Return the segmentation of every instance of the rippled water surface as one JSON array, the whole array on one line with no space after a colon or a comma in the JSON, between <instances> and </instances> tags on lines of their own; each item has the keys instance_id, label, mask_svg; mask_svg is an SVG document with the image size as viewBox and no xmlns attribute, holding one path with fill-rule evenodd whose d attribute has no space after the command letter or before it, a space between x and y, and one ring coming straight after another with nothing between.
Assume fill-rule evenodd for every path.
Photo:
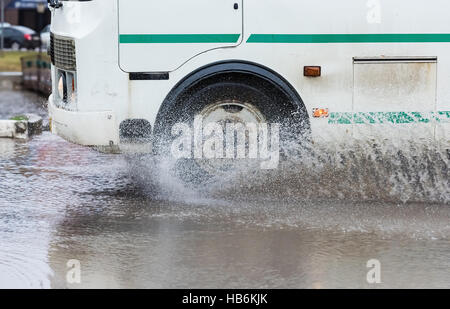
<instances>
[{"instance_id":1,"label":"rippled water surface","mask_svg":"<svg viewBox=\"0 0 450 309\"><path fill-rule=\"evenodd\" d=\"M23 91L25 92L2 90L0 88L0 119L8 119L15 116L30 113L36 114L40 116L45 118L47 114L46 108L44 107L46 99L39 95L35 94L31 92Z\"/></svg>"},{"instance_id":2,"label":"rippled water surface","mask_svg":"<svg viewBox=\"0 0 450 309\"><path fill-rule=\"evenodd\" d=\"M0 287L53 288L103 287L110 288L320 288L351 287L374 288L401 287L450 287L450 215L448 173L448 153L427 149L413 152L384 151L356 152L338 156L325 154L307 164L283 163L278 170L255 175L250 173L214 182L202 188L186 188L170 174L165 163L137 156L101 154L93 150L70 144L47 132L28 141L0 140ZM27 94L0 92L0 109L15 112L14 102L34 103L36 98ZM366 282L367 262L370 258L381 261L382 284L373 286ZM81 262L81 285L66 282L67 262L73 258Z\"/></svg>"}]
</instances>

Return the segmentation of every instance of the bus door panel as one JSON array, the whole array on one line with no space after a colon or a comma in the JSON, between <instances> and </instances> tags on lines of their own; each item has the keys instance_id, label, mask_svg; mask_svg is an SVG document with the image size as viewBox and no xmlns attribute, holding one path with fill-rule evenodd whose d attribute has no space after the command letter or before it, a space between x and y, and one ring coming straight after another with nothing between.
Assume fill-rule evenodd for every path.
<instances>
[{"instance_id":1,"label":"bus door panel","mask_svg":"<svg viewBox=\"0 0 450 309\"><path fill-rule=\"evenodd\" d=\"M213 49L238 46L242 41L243 25L242 0L166 0L162 1L150 0L119 0L119 37L120 67L127 72L166 72L175 70L196 55Z\"/></svg>"}]
</instances>

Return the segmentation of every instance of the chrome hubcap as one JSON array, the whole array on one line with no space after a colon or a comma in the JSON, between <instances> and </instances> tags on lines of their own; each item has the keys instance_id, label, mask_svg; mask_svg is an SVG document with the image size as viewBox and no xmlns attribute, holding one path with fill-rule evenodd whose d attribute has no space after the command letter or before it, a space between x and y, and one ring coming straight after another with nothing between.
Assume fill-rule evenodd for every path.
<instances>
[{"instance_id":1,"label":"chrome hubcap","mask_svg":"<svg viewBox=\"0 0 450 309\"><path fill-rule=\"evenodd\" d=\"M235 101L222 101L207 106L197 115L202 117L203 123L203 128L212 123L219 124L222 130L223 140L223 147L224 158L220 158L208 159L204 158L195 160L199 164L201 168L214 175L225 173L229 171L250 166L257 163L254 159L244 158L232 158L226 157L226 147L229 147L226 142L226 128L229 123L234 125L241 124L241 128L245 129L248 124L252 124L256 125L267 122L264 116L254 105ZM246 135L245 147L248 148L248 132L242 132ZM203 144L208 137L209 136L203 136ZM236 139L233 146L236 147ZM249 152L247 148L245 153ZM233 139L237 138L235 135Z\"/></svg>"}]
</instances>

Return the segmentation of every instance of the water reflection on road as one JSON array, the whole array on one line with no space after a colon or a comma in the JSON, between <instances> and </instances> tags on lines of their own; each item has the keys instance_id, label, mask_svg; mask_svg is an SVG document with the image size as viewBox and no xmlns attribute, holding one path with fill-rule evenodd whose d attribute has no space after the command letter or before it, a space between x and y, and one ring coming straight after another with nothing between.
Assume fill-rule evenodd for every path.
<instances>
[{"instance_id":1,"label":"water reflection on road","mask_svg":"<svg viewBox=\"0 0 450 309\"><path fill-rule=\"evenodd\" d=\"M165 190L156 190L143 176L142 163L137 170L126 156L102 154L93 150L70 144L47 132L26 142L0 139L0 287L36 287L77 288L81 287L214 288L261 288L406 287L450 287L450 208L447 202L425 202L348 201L344 199L305 200L293 193L285 198L272 197L266 192L227 196L237 189L226 188L217 194L204 194L186 189L174 189L176 183L165 182ZM381 260L383 284L377 286L368 285L366 262L371 259ZM81 262L81 284L71 284L66 282L67 260L76 259ZM144 164L149 170L157 168L149 162Z\"/></svg>"}]
</instances>

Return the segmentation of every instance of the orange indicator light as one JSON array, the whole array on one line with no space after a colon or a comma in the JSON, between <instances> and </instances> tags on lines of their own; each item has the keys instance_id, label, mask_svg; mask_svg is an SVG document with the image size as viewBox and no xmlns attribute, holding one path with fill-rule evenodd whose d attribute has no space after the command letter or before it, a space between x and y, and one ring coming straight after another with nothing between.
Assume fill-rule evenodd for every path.
<instances>
[{"instance_id":1,"label":"orange indicator light","mask_svg":"<svg viewBox=\"0 0 450 309\"><path fill-rule=\"evenodd\" d=\"M325 118L329 117L329 112L328 108L324 109L315 108L314 110L313 108L313 114L314 118Z\"/></svg>"},{"instance_id":2,"label":"orange indicator light","mask_svg":"<svg viewBox=\"0 0 450 309\"><path fill-rule=\"evenodd\" d=\"M321 67L319 66L305 66L304 69L304 76L307 77L320 77L321 75Z\"/></svg>"}]
</instances>

